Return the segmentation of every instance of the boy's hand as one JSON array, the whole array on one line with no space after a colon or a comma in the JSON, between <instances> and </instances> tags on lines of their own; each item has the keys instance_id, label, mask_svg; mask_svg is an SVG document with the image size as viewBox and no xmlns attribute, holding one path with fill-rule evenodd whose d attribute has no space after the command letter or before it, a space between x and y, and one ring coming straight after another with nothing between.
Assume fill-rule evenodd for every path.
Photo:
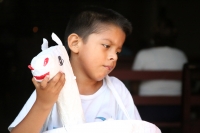
<instances>
[{"instance_id":1,"label":"boy's hand","mask_svg":"<svg viewBox=\"0 0 200 133\"><path fill-rule=\"evenodd\" d=\"M44 78L42 82L37 82L33 77L32 80L33 84L35 85L37 96L35 104L36 104L41 108L46 110L47 109L51 109L55 102L57 101L59 94L65 83L65 74L60 72L59 71L49 82L49 75L48 75Z\"/></svg>"}]
</instances>

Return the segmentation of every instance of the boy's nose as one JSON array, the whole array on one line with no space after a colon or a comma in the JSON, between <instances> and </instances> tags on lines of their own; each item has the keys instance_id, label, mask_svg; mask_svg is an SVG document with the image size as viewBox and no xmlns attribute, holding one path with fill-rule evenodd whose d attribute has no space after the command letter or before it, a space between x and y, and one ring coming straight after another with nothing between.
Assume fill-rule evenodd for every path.
<instances>
[{"instance_id":1,"label":"boy's nose","mask_svg":"<svg viewBox=\"0 0 200 133\"><path fill-rule=\"evenodd\" d=\"M109 60L117 61L118 57L116 53L113 53L109 55Z\"/></svg>"}]
</instances>

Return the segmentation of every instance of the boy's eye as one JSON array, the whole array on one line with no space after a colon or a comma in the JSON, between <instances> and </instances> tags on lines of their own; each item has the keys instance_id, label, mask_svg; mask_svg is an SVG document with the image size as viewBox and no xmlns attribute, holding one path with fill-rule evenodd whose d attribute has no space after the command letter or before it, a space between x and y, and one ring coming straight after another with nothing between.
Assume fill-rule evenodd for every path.
<instances>
[{"instance_id":1,"label":"boy's eye","mask_svg":"<svg viewBox=\"0 0 200 133\"><path fill-rule=\"evenodd\" d=\"M121 53L119 52L115 53L118 55Z\"/></svg>"},{"instance_id":2,"label":"boy's eye","mask_svg":"<svg viewBox=\"0 0 200 133\"><path fill-rule=\"evenodd\" d=\"M101 44L106 48L109 48L110 46L105 44Z\"/></svg>"}]
</instances>

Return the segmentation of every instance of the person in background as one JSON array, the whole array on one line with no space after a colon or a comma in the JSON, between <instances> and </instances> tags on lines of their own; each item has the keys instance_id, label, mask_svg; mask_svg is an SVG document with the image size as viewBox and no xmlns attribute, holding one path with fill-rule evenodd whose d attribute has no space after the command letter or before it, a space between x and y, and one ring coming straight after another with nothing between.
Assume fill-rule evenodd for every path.
<instances>
[{"instance_id":1,"label":"person in background","mask_svg":"<svg viewBox=\"0 0 200 133\"><path fill-rule=\"evenodd\" d=\"M174 26L171 20L167 19L163 19L158 21L155 27L155 30L152 38L150 41L151 47L149 48L143 49L141 50L137 53L132 66L132 70L182 70L183 66L187 61L187 58L183 51L179 50L180 49L175 48L175 43L177 36L177 30ZM147 81L144 81L139 84L138 89L138 94L142 96L180 96L181 94L181 81L167 80L151 80ZM140 113L142 118L145 119L152 121L163 120L167 121L170 120L176 120L180 118L180 116L179 107L171 107L169 108L164 106L162 107L154 107L150 106L152 107L138 107L138 109ZM155 114L160 114L161 111L163 113L160 115L152 115ZM168 112L173 112L171 113Z\"/></svg>"}]
</instances>

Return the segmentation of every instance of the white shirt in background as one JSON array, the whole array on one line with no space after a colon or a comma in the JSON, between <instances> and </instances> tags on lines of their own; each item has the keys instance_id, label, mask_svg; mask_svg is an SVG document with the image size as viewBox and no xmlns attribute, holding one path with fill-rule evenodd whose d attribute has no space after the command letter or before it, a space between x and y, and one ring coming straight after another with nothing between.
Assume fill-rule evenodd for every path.
<instances>
[{"instance_id":1,"label":"white shirt in background","mask_svg":"<svg viewBox=\"0 0 200 133\"><path fill-rule=\"evenodd\" d=\"M139 51L136 56L132 67L132 70L181 70L183 69L183 65L187 62L187 58L183 52L175 48L165 46L163 47L158 47L146 49ZM172 95L170 96L177 95L181 95L181 81L171 80L152 80L148 81L142 81L139 87L139 95Z\"/></svg>"}]
</instances>

